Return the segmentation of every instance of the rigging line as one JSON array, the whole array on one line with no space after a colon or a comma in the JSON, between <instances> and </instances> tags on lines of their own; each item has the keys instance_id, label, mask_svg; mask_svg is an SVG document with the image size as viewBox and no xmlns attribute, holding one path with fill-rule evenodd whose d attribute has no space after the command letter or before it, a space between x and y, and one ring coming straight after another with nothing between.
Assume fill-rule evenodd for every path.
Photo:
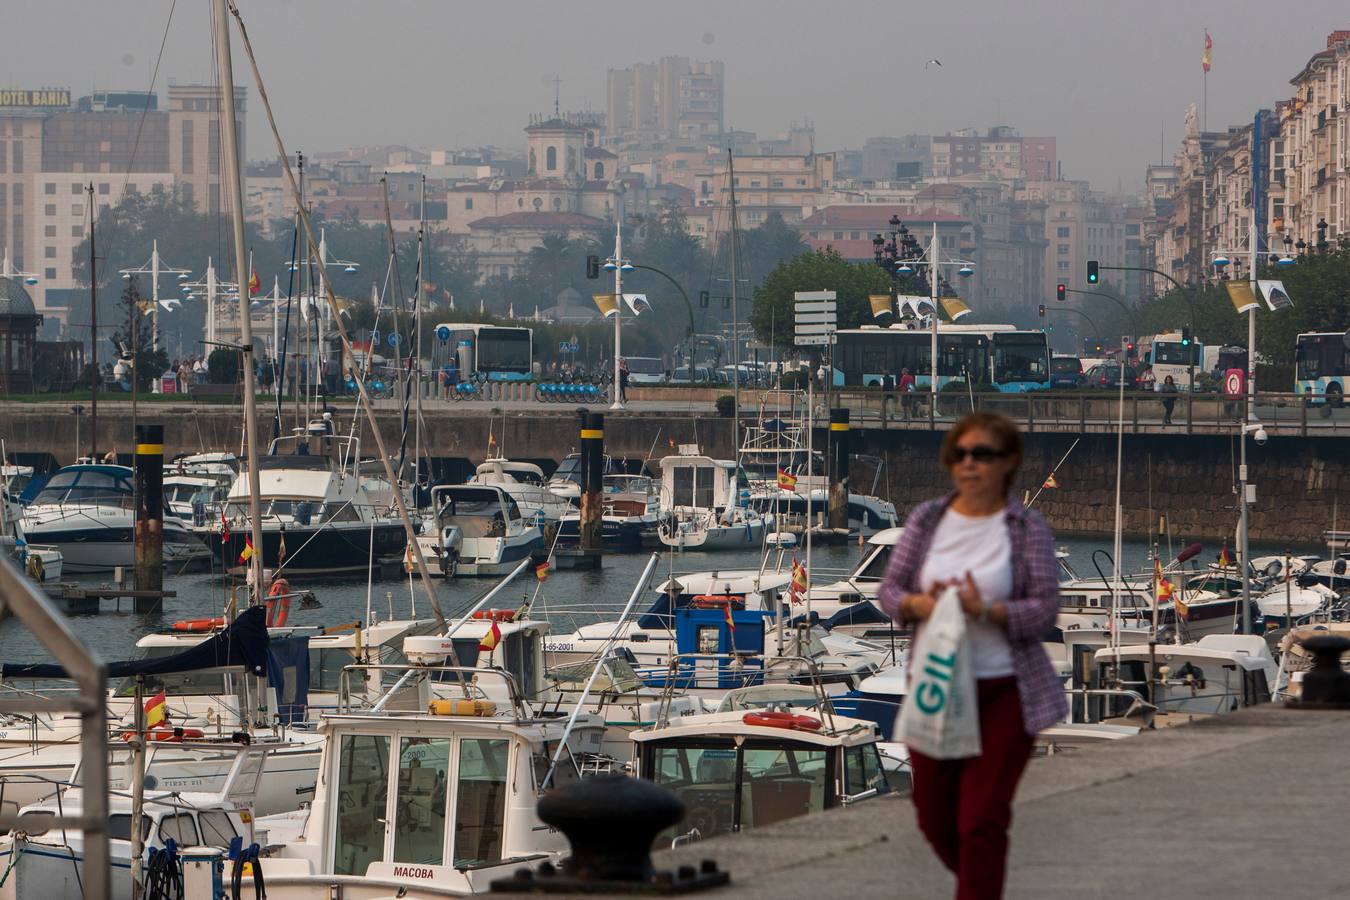
<instances>
[{"instance_id":1,"label":"rigging line","mask_svg":"<svg viewBox=\"0 0 1350 900\"><path fill-rule=\"evenodd\" d=\"M148 116L149 108L148 102L142 109L137 128L122 187L122 195L125 196L127 187L135 162L145 123ZM177 0L172 0L158 52L148 88L146 94L153 93L166 45Z\"/></svg>"},{"instance_id":2,"label":"rigging line","mask_svg":"<svg viewBox=\"0 0 1350 900\"><path fill-rule=\"evenodd\" d=\"M302 210L300 220L305 229L307 247L311 253L317 253L318 247L307 212L303 210L299 189L282 141L246 26L234 0L225 0L229 13L234 17L249 64L288 185ZM431 580L422 550L416 539L416 535L401 491L395 490L393 494L405 532L406 539L413 549L421 581L439 628L444 629L448 627ZM363 383L358 382L359 403L364 410L378 450L381 464L390 483L396 485L397 481L393 473L385 444L377 423L371 399ZM349 354L352 348L346 327L338 313L336 299L331 283L325 279L325 298L334 317L334 322L343 350Z\"/></svg>"},{"instance_id":3,"label":"rigging line","mask_svg":"<svg viewBox=\"0 0 1350 900\"><path fill-rule=\"evenodd\" d=\"M285 323L281 341L279 360L274 363L276 370L274 374L275 385L276 409L274 423L274 441L280 438L283 412L282 401L283 390L285 383L285 369L289 343L293 290L298 274L297 258L299 231L298 221L293 230L293 238L288 277ZM277 355L277 348L273 348L274 357ZM274 319L277 311L273 308Z\"/></svg>"}]
</instances>

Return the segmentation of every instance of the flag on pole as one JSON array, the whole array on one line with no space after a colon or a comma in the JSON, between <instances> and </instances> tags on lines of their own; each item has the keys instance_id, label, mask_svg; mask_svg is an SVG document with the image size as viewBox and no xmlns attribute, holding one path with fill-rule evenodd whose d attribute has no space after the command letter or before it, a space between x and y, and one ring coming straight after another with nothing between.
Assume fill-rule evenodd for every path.
<instances>
[{"instance_id":1,"label":"flag on pole","mask_svg":"<svg viewBox=\"0 0 1350 900\"><path fill-rule=\"evenodd\" d=\"M732 603L728 599L724 606L723 605L725 621L731 633L734 634L736 626L732 614Z\"/></svg>"},{"instance_id":2,"label":"flag on pole","mask_svg":"<svg viewBox=\"0 0 1350 900\"><path fill-rule=\"evenodd\" d=\"M254 554L254 548L251 541L251 535L246 535L245 540L244 547L237 560L239 564L243 564L249 561Z\"/></svg>"},{"instance_id":3,"label":"flag on pole","mask_svg":"<svg viewBox=\"0 0 1350 900\"><path fill-rule=\"evenodd\" d=\"M479 646L479 650L491 653L500 642L501 638L501 632L498 624L494 619L488 632L480 641Z\"/></svg>"},{"instance_id":4,"label":"flag on pole","mask_svg":"<svg viewBox=\"0 0 1350 900\"><path fill-rule=\"evenodd\" d=\"M277 558L277 565L279 569L284 562L287 554L284 531L279 534L280 536Z\"/></svg>"},{"instance_id":5,"label":"flag on pole","mask_svg":"<svg viewBox=\"0 0 1350 900\"><path fill-rule=\"evenodd\" d=\"M551 566L548 560L544 560L534 567L537 580L542 583L548 580Z\"/></svg>"},{"instance_id":6,"label":"flag on pole","mask_svg":"<svg viewBox=\"0 0 1350 900\"><path fill-rule=\"evenodd\" d=\"M668 439L668 444L671 449L675 449L677 445L677 442L674 436L670 436Z\"/></svg>"},{"instance_id":7,"label":"flag on pole","mask_svg":"<svg viewBox=\"0 0 1350 900\"><path fill-rule=\"evenodd\" d=\"M227 543L230 539L230 532L228 522L223 507L221 513L221 520L222 524L221 535L222 543Z\"/></svg>"},{"instance_id":8,"label":"flag on pole","mask_svg":"<svg viewBox=\"0 0 1350 900\"><path fill-rule=\"evenodd\" d=\"M1042 484L1043 489L1057 489L1059 485L1054 473L1052 471Z\"/></svg>"},{"instance_id":9,"label":"flag on pole","mask_svg":"<svg viewBox=\"0 0 1350 900\"><path fill-rule=\"evenodd\" d=\"M1226 542L1221 546L1221 551L1218 558L1218 563L1221 568L1226 568L1232 565L1232 561L1228 554L1226 546Z\"/></svg>"},{"instance_id":10,"label":"flag on pole","mask_svg":"<svg viewBox=\"0 0 1350 900\"><path fill-rule=\"evenodd\" d=\"M1211 70L1212 56L1212 48L1213 44L1212 39L1206 29L1204 35L1204 48L1202 58L1202 66L1203 72L1207 74Z\"/></svg>"},{"instance_id":11,"label":"flag on pole","mask_svg":"<svg viewBox=\"0 0 1350 900\"><path fill-rule=\"evenodd\" d=\"M789 587L789 594L792 604L801 603L804 599L804 594L808 587L809 582L808 573L805 566L800 563L794 555L792 563L791 576Z\"/></svg>"},{"instance_id":12,"label":"flag on pole","mask_svg":"<svg viewBox=\"0 0 1350 900\"><path fill-rule=\"evenodd\" d=\"M167 720L166 693L162 690L147 700L144 707L145 717L145 726L147 730L153 728Z\"/></svg>"},{"instance_id":13,"label":"flag on pole","mask_svg":"<svg viewBox=\"0 0 1350 900\"><path fill-rule=\"evenodd\" d=\"M777 475L777 484L780 489L795 492L795 487L798 480L796 476L789 473L785 470L779 467Z\"/></svg>"},{"instance_id":14,"label":"flag on pole","mask_svg":"<svg viewBox=\"0 0 1350 900\"><path fill-rule=\"evenodd\" d=\"M1172 596L1173 605L1177 618L1181 620L1186 620L1188 615L1188 605L1178 596Z\"/></svg>"},{"instance_id":15,"label":"flag on pole","mask_svg":"<svg viewBox=\"0 0 1350 900\"><path fill-rule=\"evenodd\" d=\"M415 569L415 559L412 544L411 542L406 545L403 561L405 572L412 573Z\"/></svg>"},{"instance_id":16,"label":"flag on pole","mask_svg":"<svg viewBox=\"0 0 1350 900\"><path fill-rule=\"evenodd\" d=\"M498 445L493 432L490 428L488 442L488 448L490 452L496 450Z\"/></svg>"},{"instance_id":17,"label":"flag on pole","mask_svg":"<svg viewBox=\"0 0 1350 900\"><path fill-rule=\"evenodd\" d=\"M260 280L256 269L252 269L248 284L248 288L250 296L255 295L260 291Z\"/></svg>"}]
</instances>

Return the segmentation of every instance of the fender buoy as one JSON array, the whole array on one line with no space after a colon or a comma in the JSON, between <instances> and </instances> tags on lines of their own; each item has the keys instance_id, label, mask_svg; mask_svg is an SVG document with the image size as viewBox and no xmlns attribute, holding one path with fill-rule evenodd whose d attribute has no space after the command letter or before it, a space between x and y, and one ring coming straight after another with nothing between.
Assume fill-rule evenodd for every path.
<instances>
[{"instance_id":1,"label":"fender buoy","mask_svg":"<svg viewBox=\"0 0 1350 900\"><path fill-rule=\"evenodd\" d=\"M486 609L473 612L472 619L500 622L514 622L515 610L503 609Z\"/></svg>"},{"instance_id":2,"label":"fender buoy","mask_svg":"<svg viewBox=\"0 0 1350 900\"><path fill-rule=\"evenodd\" d=\"M272 583L266 599L266 627L284 627L288 618L292 591L288 581L284 578L275 578Z\"/></svg>"},{"instance_id":3,"label":"fender buoy","mask_svg":"<svg viewBox=\"0 0 1350 900\"><path fill-rule=\"evenodd\" d=\"M184 620L173 623L171 629L176 632L187 633L195 633L208 632L225 626L225 621L223 617L201 619Z\"/></svg>"},{"instance_id":4,"label":"fender buoy","mask_svg":"<svg viewBox=\"0 0 1350 900\"><path fill-rule=\"evenodd\" d=\"M742 719L744 724L756 726L781 728L790 730L817 731L821 729L822 723L820 719L810 716L773 711L747 712Z\"/></svg>"}]
</instances>

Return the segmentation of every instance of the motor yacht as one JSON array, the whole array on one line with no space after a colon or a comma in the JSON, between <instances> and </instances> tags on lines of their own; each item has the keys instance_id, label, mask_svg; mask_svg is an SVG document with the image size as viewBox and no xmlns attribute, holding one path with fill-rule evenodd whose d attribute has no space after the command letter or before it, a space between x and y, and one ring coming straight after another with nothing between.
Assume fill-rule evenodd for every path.
<instances>
[{"instance_id":1,"label":"motor yacht","mask_svg":"<svg viewBox=\"0 0 1350 900\"><path fill-rule=\"evenodd\" d=\"M432 514L422 522L418 540L432 575L444 576L494 576L506 574L524 558L544 548L542 531L538 525L522 516L520 508L512 496L499 484L437 486L431 489Z\"/></svg>"}]
</instances>

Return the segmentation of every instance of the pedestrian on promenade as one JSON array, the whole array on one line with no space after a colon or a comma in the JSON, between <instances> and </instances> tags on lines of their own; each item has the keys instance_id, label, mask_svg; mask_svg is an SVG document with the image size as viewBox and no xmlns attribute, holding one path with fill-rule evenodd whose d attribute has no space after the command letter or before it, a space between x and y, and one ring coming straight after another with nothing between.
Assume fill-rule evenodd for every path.
<instances>
[{"instance_id":1,"label":"pedestrian on promenade","mask_svg":"<svg viewBox=\"0 0 1350 900\"><path fill-rule=\"evenodd\" d=\"M1177 398L1177 388L1173 376L1167 375L1163 383L1160 388L1160 391L1163 395L1162 400L1162 404L1164 408L1164 414L1163 425L1172 425L1172 419L1173 411Z\"/></svg>"},{"instance_id":2,"label":"pedestrian on promenade","mask_svg":"<svg viewBox=\"0 0 1350 900\"><path fill-rule=\"evenodd\" d=\"M626 395L630 374L628 364L625 357L620 360L618 391L619 389L619 402L626 402Z\"/></svg>"},{"instance_id":3,"label":"pedestrian on promenade","mask_svg":"<svg viewBox=\"0 0 1350 900\"><path fill-rule=\"evenodd\" d=\"M1000 414L980 410L959 421L943 440L940 457L955 487L947 496L922 503L911 513L891 557L878 597L881 608L896 622L922 629L944 587L956 586L967 618L970 658L976 681L982 754L966 759L938 760L910 750L913 792L919 826L944 865L956 875L958 900L1001 898L1005 874L1012 799L1033 747L1035 733L1065 718L1067 707L1061 684L1041 644L1058 611L1058 580L1052 533L1039 513L1025 508L1010 492L1022 458L1022 440L1013 421Z\"/></svg>"},{"instance_id":4,"label":"pedestrian on promenade","mask_svg":"<svg viewBox=\"0 0 1350 900\"><path fill-rule=\"evenodd\" d=\"M914 413L915 391L916 386L914 377L907 367L903 367L901 376L899 380L899 390L901 394L901 402L905 418L909 419Z\"/></svg>"},{"instance_id":5,"label":"pedestrian on promenade","mask_svg":"<svg viewBox=\"0 0 1350 900\"><path fill-rule=\"evenodd\" d=\"M890 373L888 369L883 368L881 378L881 386L883 393L882 403L883 419L887 414L888 410L893 410L895 402L895 394L897 386L897 382L895 376Z\"/></svg>"}]
</instances>

